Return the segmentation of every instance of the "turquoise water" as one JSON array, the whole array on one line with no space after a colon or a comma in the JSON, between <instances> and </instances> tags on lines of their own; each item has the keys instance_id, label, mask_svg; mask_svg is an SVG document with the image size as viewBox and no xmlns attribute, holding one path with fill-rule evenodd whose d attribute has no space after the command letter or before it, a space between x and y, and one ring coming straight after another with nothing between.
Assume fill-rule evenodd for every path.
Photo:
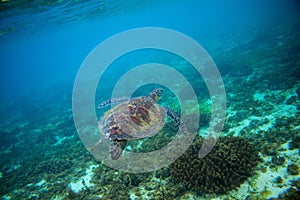
<instances>
[{"instance_id":1,"label":"turquoise water","mask_svg":"<svg viewBox=\"0 0 300 200\"><path fill-rule=\"evenodd\" d=\"M300 103L300 8L298 2L293 0L281 1L277 0L251 1L246 0L214 1L173 0L167 1L70 1L66 0L54 1L10 1L0 1L0 145L0 192L2 199L272 199L299 199L300 165L299 151L300 125L299 107ZM97 105L111 97L112 91L122 76L136 66L148 63L160 63L171 67L184 76L195 92L198 108L191 105L193 100L186 96L188 118L187 125L196 124L200 127L192 132L197 135L191 148L172 164L148 173L130 173L111 168L95 158L84 145L75 126L72 99L73 86L83 61L97 45L113 35L133 28L158 27L170 29L183 33L201 44L214 61L222 78L226 95L226 117L219 142L207 157L203 159L194 156L206 136L212 113L212 101L203 77L183 58L169 52L155 49L137 50L121 56L112 63L102 76L95 92L94 108L98 119L110 108L96 109ZM170 118L166 116L166 125L154 136L129 141L120 159L125 159L129 152L149 152L163 148L175 138L178 127ZM157 104L169 107L180 114L180 98L168 87L155 82L135 89L133 97L148 95L154 89L160 87L164 88L164 94ZM120 95L126 94L129 87L140 81L141 77L135 77L126 81ZM182 82L175 80L174 87L184 95L185 89L181 86ZM153 76L174 80L158 71L149 71ZM191 118L197 111L201 112L199 122ZM95 144L101 134L95 131ZM149 41L156 40L149 34ZM130 161L126 160L125 165L130 166ZM181 45L178 40L173 42L177 45ZM122 44L118 45L113 48L122 48ZM106 59L100 55L99 59Z\"/></svg>"}]
</instances>

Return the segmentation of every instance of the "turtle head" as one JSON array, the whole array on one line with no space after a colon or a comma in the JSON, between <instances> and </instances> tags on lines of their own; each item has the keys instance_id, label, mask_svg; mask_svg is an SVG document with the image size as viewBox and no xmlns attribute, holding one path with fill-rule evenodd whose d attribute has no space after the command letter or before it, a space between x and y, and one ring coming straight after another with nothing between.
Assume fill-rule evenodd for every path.
<instances>
[{"instance_id":1,"label":"turtle head","mask_svg":"<svg viewBox=\"0 0 300 200\"><path fill-rule=\"evenodd\" d=\"M150 95L150 99L151 97L154 101L158 101L161 96L162 96L163 90L162 88L158 88L154 90L150 93L149 97Z\"/></svg>"}]
</instances>

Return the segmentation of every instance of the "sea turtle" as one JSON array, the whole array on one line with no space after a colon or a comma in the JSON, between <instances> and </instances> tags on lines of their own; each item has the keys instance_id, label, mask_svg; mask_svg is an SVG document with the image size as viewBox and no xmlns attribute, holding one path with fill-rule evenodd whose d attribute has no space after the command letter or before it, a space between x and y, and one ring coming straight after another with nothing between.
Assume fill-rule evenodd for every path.
<instances>
[{"instance_id":1,"label":"sea turtle","mask_svg":"<svg viewBox=\"0 0 300 200\"><path fill-rule=\"evenodd\" d=\"M96 147L104 138L112 140L109 151L113 160L117 160L121 155L126 145L127 141L151 136L157 133L163 126L165 122L166 113L179 127L181 133L186 134L186 129L183 123L180 122L180 118L178 114L170 108L156 104L162 95L163 91L160 87L152 91L148 96L144 96L133 98L129 98L125 97L121 98L110 99L100 104L97 108L102 108L114 104L118 104L113 107L102 115L99 121L98 128L102 136L98 142L93 146Z\"/></svg>"}]
</instances>

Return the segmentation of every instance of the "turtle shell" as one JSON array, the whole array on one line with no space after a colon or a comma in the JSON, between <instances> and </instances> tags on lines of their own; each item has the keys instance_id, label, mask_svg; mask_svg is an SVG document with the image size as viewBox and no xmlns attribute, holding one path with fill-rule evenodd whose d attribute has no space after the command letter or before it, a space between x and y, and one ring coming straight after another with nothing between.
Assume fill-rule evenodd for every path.
<instances>
[{"instance_id":1,"label":"turtle shell","mask_svg":"<svg viewBox=\"0 0 300 200\"><path fill-rule=\"evenodd\" d=\"M100 119L99 124L99 129L102 135L107 138L113 140L129 140L143 138L151 136L157 133L163 127L165 120L165 110L157 104L155 102L152 98L148 97L137 97L121 103L107 111Z\"/></svg>"}]
</instances>

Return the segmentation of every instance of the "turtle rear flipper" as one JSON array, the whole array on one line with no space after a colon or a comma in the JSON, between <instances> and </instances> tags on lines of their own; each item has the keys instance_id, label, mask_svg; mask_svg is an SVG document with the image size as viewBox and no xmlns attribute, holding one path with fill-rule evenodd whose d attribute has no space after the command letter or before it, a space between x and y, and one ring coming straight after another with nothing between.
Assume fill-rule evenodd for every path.
<instances>
[{"instance_id":1,"label":"turtle rear flipper","mask_svg":"<svg viewBox=\"0 0 300 200\"><path fill-rule=\"evenodd\" d=\"M165 109L167 114L175 123L175 124L179 126L180 133L184 135L188 135L186 134L188 133L186 128L185 123L182 122L179 115L178 116L177 112L168 107L164 106L164 110Z\"/></svg>"},{"instance_id":2,"label":"turtle rear flipper","mask_svg":"<svg viewBox=\"0 0 300 200\"><path fill-rule=\"evenodd\" d=\"M111 155L112 160L117 160L121 155L126 145L127 141L128 140L115 140L111 142L109 152Z\"/></svg>"}]
</instances>

